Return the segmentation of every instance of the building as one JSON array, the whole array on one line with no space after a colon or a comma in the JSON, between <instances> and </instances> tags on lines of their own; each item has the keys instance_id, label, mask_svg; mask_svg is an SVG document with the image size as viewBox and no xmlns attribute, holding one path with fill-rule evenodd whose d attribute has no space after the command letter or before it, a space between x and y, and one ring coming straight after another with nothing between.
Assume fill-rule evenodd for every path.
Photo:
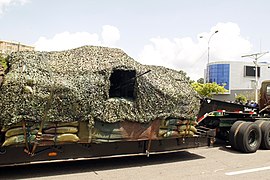
<instances>
[{"instance_id":1,"label":"building","mask_svg":"<svg viewBox=\"0 0 270 180\"><path fill-rule=\"evenodd\" d=\"M0 53L4 55L8 55L13 52L22 51L34 51L34 47L32 46L23 44L19 42L8 41L0 40Z\"/></svg>"},{"instance_id":2,"label":"building","mask_svg":"<svg viewBox=\"0 0 270 180\"><path fill-rule=\"evenodd\" d=\"M217 99L229 101L235 101L235 96L240 94L244 95L251 100L255 100L256 79L255 72L255 65L253 62L243 61L219 61L217 62L213 62L208 64L209 73L205 73L205 79L209 78L209 82L215 82L220 85L225 84L225 88L229 91L223 94L215 95L216 100ZM262 63L258 63L257 75L258 81L258 89L262 81L270 79L270 63L264 62Z\"/></svg>"}]
</instances>

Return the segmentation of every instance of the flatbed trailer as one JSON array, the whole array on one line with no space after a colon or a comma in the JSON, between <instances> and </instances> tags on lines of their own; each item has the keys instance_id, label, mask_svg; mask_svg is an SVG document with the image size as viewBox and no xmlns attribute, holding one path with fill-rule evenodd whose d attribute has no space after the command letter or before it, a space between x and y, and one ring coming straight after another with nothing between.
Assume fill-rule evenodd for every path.
<instances>
[{"instance_id":1,"label":"flatbed trailer","mask_svg":"<svg viewBox=\"0 0 270 180\"><path fill-rule=\"evenodd\" d=\"M39 163L45 163L59 161L71 161L92 159L107 158L125 156L145 155L148 156L151 154L162 153L168 153L190 148L194 148L201 147L210 146L214 144L215 131L208 129L202 127L198 129L198 133L192 137L186 137L159 139L151 140L123 141L103 143L68 143L45 145L38 146L33 155L27 152L24 145L16 146L0 147L0 166L10 166L30 164Z\"/></svg>"}]
</instances>

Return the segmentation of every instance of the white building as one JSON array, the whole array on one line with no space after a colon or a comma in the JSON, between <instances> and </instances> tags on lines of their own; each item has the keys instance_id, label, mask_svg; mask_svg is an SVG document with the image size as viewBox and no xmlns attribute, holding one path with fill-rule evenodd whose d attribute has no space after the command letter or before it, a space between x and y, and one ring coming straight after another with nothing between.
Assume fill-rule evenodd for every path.
<instances>
[{"instance_id":1,"label":"white building","mask_svg":"<svg viewBox=\"0 0 270 180\"><path fill-rule=\"evenodd\" d=\"M207 74L209 77L209 82L215 82L221 85L226 84L225 88L229 91L224 94L216 95L215 98L217 99L230 101L234 101L236 95L241 94L245 95L248 99L255 100L255 89L256 85L255 68L255 64L251 61L219 61L217 62L213 62L208 64L209 72L205 74L205 79L208 79ZM270 63L264 62L258 62L257 79L258 77L258 89L259 89L262 81L270 79Z\"/></svg>"},{"instance_id":2,"label":"white building","mask_svg":"<svg viewBox=\"0 0 270 180\"><path fill-rule=\"evenodd\" d=\"M19 42L10 41L0 40L0 54L7 55L11 54L12 52L23 51L34 51L34 47L29 45L23 44Z\"/></svg>"}]
</instances>

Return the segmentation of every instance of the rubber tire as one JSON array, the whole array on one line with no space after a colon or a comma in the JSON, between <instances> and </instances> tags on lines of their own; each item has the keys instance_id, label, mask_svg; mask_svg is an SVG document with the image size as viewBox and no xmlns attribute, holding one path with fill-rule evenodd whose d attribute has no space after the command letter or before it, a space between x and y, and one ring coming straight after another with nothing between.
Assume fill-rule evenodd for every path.
<instances>
[{"instance_id":1,"label":"rubber tire","mask_svg":"<svg viewBox=\"0 0 270 180\"><path fill-rule=\"evenodd\" d=\"M258 124L258 125L261 129L262 124L267 121L262 120L258 120L254 122L257 124Z\"/></svg>"},{"instance_id":2,"label":"rubber tire","mask_svg":"<svg viewBox=\"0 0 270 180\"><path fill-rule=\"evenodd\" d=\"M239 130L239 128L246 122L242 121L236 121L232 126L230 129L229 134L229 142L231 146L231 148L235 150L239 150L237 144L237 138L236 138L238 134Z\"/></svg>"},{"instance_id":3,"label":"rubber tire","mask_svg":"<svg viewBox=\"0 0 270 180\"><path fill-rule=\"evenodd\" d=\"M261 144L260 148L263 149L270 150L270 122L266 121L262 124L261 128L262 136Z\"/></svg>"},{"instance_id":4,"label":"rubber tire","mask_svg":"<svg viewBox=\"0 0 270 180\"><path fill-rule=\"evenodd\" d=\"M239 132L237 135L237 148L241 151L245 153L252 153L256 152L259 148L261 143L262 137L261 129L257 123L246 122L240 127ZM254 137L251 137L252 136ZM253 142L250 142L251 141Z\"/></svg>"}]
</instances>

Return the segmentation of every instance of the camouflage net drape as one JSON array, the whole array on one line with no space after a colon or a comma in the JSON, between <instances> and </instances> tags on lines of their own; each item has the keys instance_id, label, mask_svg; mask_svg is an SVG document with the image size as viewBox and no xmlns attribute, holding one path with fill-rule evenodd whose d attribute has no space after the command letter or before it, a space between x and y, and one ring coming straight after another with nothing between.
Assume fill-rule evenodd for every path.
<instances>
[{"instance_id":1,"label":"camouflage net drape","mask_svg":"<svg viewBox=\"0 0 270 180\"><path fill-rule=\"evenodd\" d=\"M148 122L157 118L163 118L170 117L184 119L190 119L195 117L199 109L199 99L185 77L177 71L163 67L143 65L135 61L120 49L90 46L85 46L75 49L58 52L17 52L12 54L8 60L10 67L0 88L0 126L13 124L19 122L24 119L30 121L40 121L44 116L45 111L47 111L47 116L46 121L59 121L63 122L100 120L106 122L114 122L126 120L140 122ZM110 80L111 73L115 70L135 70L137 74L141 74L151 69L151 72L137 78L135 85L136 99L130 100L123 98L109 98Z\"/></svg>"}]
</instances>

